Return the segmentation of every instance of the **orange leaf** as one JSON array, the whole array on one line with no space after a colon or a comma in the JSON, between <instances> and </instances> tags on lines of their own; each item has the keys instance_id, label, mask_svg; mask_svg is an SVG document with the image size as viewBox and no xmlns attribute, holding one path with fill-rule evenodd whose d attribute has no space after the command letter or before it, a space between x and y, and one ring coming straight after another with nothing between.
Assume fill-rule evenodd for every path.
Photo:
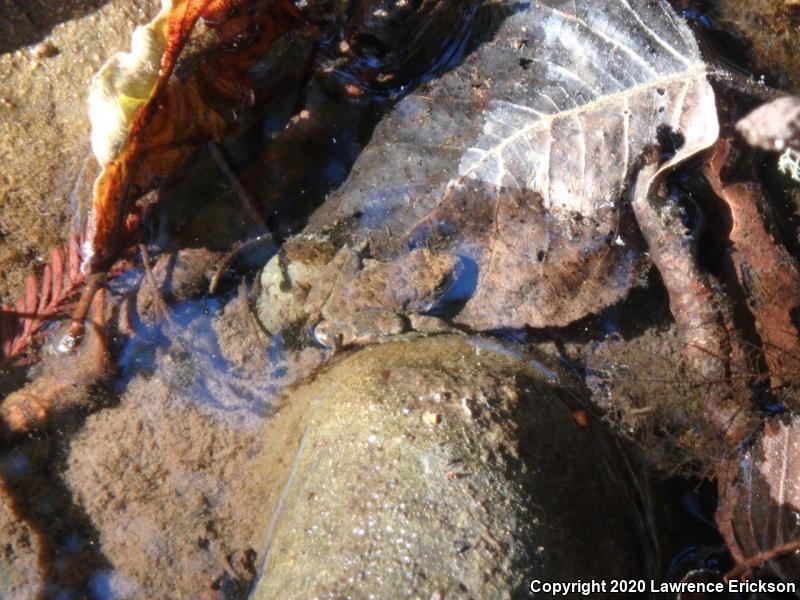
<instances>
[{"instance_id":1,"label":"orange leaf","mask_svg":"<svg viewBox=\"0 0 800 600\"><path fill-rule=\"evenodd\" d=\"M158 185L189 158L200 145L211 140L219 141L232 130L234 123L223 115L223 107L236 108L236 102L247 96L251 86L249 71L278 38L303 24L300 13L290 0L165 0L162 10L151 22L134 33L131 52L113 57L94 78L90 95L93 149L103 168L94 186L92 209L84 252L84 269L95 268L113 256L119 245L119 235L133 201ZM174 74L175 66L201 16L216 34L225 51L209 52L199 60L190 73L179 78Z\"/></svg>"}]
</instances>

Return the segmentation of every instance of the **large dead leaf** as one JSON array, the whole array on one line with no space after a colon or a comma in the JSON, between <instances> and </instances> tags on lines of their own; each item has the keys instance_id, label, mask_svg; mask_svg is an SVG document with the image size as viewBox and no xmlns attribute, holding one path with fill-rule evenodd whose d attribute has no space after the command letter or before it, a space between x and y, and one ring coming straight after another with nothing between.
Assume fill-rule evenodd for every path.
<instances>
[{"instance_id":1,"label":"large dead leaf","mask_svg":"<svg viewBox=\"0 0 800 600\"><path fill-rule=\"evenodd\" d=\"M738 472L737 476L722 480L720 507L717 516L721 531L730 533L726 539L739 565L737 574L765 564L777 575L786 581L797 581L800 577L800 433L800 418L794 417L767 423L762 434L739 460L729 467Z\"/></svg>"},{"instance_id":2,"label":"large dead leaf","mask_svg":"<svg viewBox=\"0 0 800 600\"><path fill-rule=\"evenodd\" d=\"M188 158L200 144L209 140L218 140L233 127L234 120L229 113L249 100L250 70L276 39L302 24L298 10L290 0L163 0L162 10L152 21L134 32L131 51L113 56L94 78L89 100L93 150L103 168L94 185L93 203L84 258L88 265L100 263L113 253L131 201L157 185ZM174 74L182 52L201 16L216 36L216 47L195 61L193 67L179 77Z\"/></svg>"},{"instance_id":3,"label":"large dead leaf","mask_svg":"<svg viewBox=\"0 0 800 600\"><path fill-rule=\"evenodd\" d=\"M436 244L458 253L477 268L474 289L459 318L474 328L563 325L620 299L636 281L644 262L630 214L621 201L642 149L657 142L659 128L669 128L683 137L683 145L666 168L710 145L718 135L714 95L705 77L706 69L690 30L664 0L611 0L607 2L549 0L514 3L497 30L460 67L403 100L377 130L342 190L311 219L310 231L319 231L336 222L358 217L350 241L370 240L375 253L391 254L405 251L409 245Z\"/></svg>"}]
</instances>

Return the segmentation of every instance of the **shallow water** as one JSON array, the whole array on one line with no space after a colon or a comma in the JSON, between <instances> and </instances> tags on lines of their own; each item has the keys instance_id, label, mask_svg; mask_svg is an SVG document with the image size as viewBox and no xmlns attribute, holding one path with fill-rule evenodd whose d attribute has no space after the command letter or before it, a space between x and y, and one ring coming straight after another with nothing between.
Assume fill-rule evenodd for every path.
<instances>
[{"instance_id":1,"label":"shallow water","mask_svg":"<svg viewBox=\"0 0 800 600\"><path fill-rule=\"evenodd\" d=\"M158 206L144 226L145 242L154 258L199 247L220 252L206 259L199 285L168 298L166 311L152 304L130 318L130 330L111 340L116 375L89 393L103 399L91 410L68 414L42 431L0 450L5 525L0 537L9 540L5 557L14 572L0 571L0 585L14 586L15 597L90 598L130 598L172 593L187 598L208 590L210 581L223 575L233 552L254 547L259 565L305 448L308 414L285 400L296 384L309 379L340 350L320 343L313 330L289 329L272 336L259 324L256 307L263 265L279 254L282 242L303 229L311 213L345 183L373 138L376 127L402 99L462 64L480 44L492 39L506 12L489 5L453 0L394 30L367 15L351 16L350 52L341 52L342 30L331 26L320 38L297 39L297 48L271 56L259 67L263 89L281 85L283 92L260 107L239 134L219 146L228 166L252 195L253 206L244 209L223 167L205 147L158 190ZM644 576L675 580L699 565L719 568L728 561L713 525L714 492L692 479L655 474L640 465L640 450L610 434L612 428L599 425L596 448L607 485L624 495L629 526L636 532ZM568 386L577 405L594 414L584 386L584 345L614 337L628 339L665 326L669 319L666 293L653 273L625 300L569 325L534 329L503 323L475 345L475 350L524 360L553 384ZM468 260L426 311L461 333L475 333L453 320L474 290L478 277ZM675 177L676 202L690 208L686 228L702 227L702 193L696 165L690 165ZM205 292L214 269L231 245L270 231L273 239L239 252L230 263L215 295ZM135 305L148 283L140 265L109 284L117 297ZM713 53L728 34L706 14L687 7L683 15L695 23ZM346 239L359 223L384 226L380 205L374 214L352 214L329 233L332 239ZM746 74L751 66L728 52L714 55L724 65ZM295 69L311 56L319 69L306 82ZM62 333L53 331L44 347L45 365L58 364L49 349ZM396 193L388 187L372 190L376 199ZM547 359L526 352L544 343ZM8 376L10 387L21 386L19 371ZM406 282L396 278L383 285L399 289ZM309 112L305 119L293 120L300 106ZM77 197L77 183L68 196ZM33 378L43 367L31 368Z\"/></svg>"}]
</instances>

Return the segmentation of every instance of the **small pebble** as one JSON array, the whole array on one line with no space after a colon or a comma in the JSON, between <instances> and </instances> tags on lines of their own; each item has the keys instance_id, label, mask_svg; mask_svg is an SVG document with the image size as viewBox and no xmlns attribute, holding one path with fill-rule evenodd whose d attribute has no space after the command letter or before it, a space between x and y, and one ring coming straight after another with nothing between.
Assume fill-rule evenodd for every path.
<instances>
[{"instance_id":1,"label":"small pebble","mask_svg":"<svg viewBox=\"0 0 800 600\"><path fill-rule=\"evenodd\" d=\"M55 56L59 54L60 50L53 44L49 41L43 41L32 49L32 53L38 58L50 58Z\"/></svg>"},{"instance_id":2,"label":"small pebble","mask_svg":"<svg viewBox=\"0 0 800 600\"><path fill-rule=\"evenodd\" d=\"M589 416L587 412L581 409L573 411L572 416L576 423L580 427L587 427L589 424Z\"/></svg>"},{"instance_id":3,"label":"small pebble","mask_svg":"<svg viewBox=\"0 0 800 600\"><path fill-rule=\"evenodd\" d=\"M423 415L423 422L432 427L437 426L441 423L442 417L440 414L431 412L425 412Z\"/></svg>"}]
</instances>

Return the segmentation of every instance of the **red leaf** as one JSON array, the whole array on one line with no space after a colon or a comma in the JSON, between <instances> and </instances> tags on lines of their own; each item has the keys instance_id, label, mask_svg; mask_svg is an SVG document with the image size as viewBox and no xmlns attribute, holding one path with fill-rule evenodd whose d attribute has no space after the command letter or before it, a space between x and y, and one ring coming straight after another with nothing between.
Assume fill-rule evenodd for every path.
<instances>
[{"instance_id":1,"label":"red leaf","mask_svg":"<svg viewBox=\"0 0 800 600\"><path fill-rule=\"evenodd\" d=\"M72 235L69 239L68 246L68 273L69 281L73 284L77 282L80 276L80 250L76 236Z\"/></svg>"},{"instance_id":2,"label":"red leaf","mask_svg":"<svg viewBox=\"0 0 800 600\"><path fill-rule=\"evenodd\" d=\"M13 355L18 353L24 345L24 338L23 334L26 323L25 318L19 316L25 313L25 309L26 307L24 298L18 298L16 305L16 311L13 329L14 333L14 338L11 353Z\"/></svg>"},{"instance_id":3,"label":"red leaf","mask_svg":"<svg viewBox=\"0 0 800 600\"><path fill-rule=\"evenodd\" d=\"M25 307L24 312L26 313L23 324L23 337L27 337L30 333L32 327L37 313L38 297L38 289L37 280L34 275L29 275L26 281L26 286L24 300Z\"/></svg>"},{"instance_id":4,"label":"red leaf","mask_svg":"<svg viewBox=\"0 0 800 600\"><path fill-rule=\"evenodd\" d=\"M50 265L46 265L43 270L41 291L37 310L37 314L42 314L47 308L50 298L50 294L52 290L53 278L53 272Z\"/></svg>"},{"instance_id":5,"label":"red leaf","mask_svg":"<svg viewBox=\"0 0 800 600\"><path fill-rule=\"evenodd\" d=\"M63 283L64 272L63 267L63 257L60 249L55 247L52 251L53 286L52 293L52 299L48 307L50 309L54 309L57 304L60 297Z\"/></svg>"},{"instance_id":6,"label":"red leaf","mask_svg":"<svg viewBox=\"0 0 800 600\"><path fill-rule=\"evenodd\" d=\"M0 315L0 341L2 341L2 354L4 361L11 357L13 343L16 332L16 320L11 307L7 305L3 305Z\"/></svg>"}]
</instances>

